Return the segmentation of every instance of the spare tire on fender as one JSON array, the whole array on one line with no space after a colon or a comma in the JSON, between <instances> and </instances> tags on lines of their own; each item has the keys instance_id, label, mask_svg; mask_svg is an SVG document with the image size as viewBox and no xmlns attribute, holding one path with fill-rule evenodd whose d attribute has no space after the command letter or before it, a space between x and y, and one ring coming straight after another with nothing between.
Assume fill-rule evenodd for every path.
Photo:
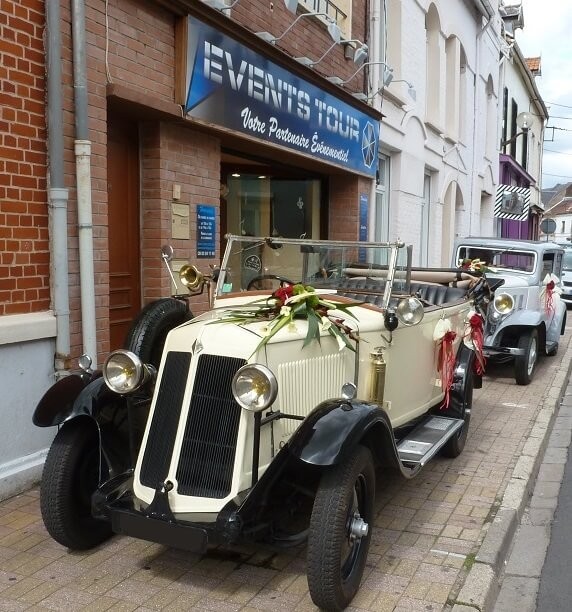
<instances>
[{"instance_id":1,"label":"spare tire on fender","mask_svg":"<svg viewBox=\"0 0 572 612\"><path fill-rule=\"evenodd\" d=\"M133 352L145 363L150 363L158 369L164 345L168 332L183 323L193 318L193 314L184 301L173 298L161 298L146 305L133 322L124 342L124 348Z\"/></svg>"}]
</instances>

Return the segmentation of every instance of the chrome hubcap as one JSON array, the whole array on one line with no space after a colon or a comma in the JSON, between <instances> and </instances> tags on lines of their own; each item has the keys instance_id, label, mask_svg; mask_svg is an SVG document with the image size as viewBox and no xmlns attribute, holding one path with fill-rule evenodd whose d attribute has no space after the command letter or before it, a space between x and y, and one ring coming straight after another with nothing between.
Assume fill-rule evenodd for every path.
<instances>
[{"instance_id":1,"label":"chrome hubcap","mask_svg":"<svg viewBox=\"0 0 572 612\"><path fill-rule=\"evenodd\" d=\"M528 369L527 369L529 376L532 372L536 361L537 353L537 349L536 340L533 339L530 346L528 364Z\"/></svg>"},{"instance_id":2,"label":"chrome hubcap","mask_svg":"<svg viewBox=\"0 0 572 612\"><path fill-rule=\"evenodd\" d=\"M355 512L350 524L349 529L349 536L352 541L358 540L363 537L367 536L369 529L368 523L364 521L361 517L358 512Z\"/></svg>"}]
</instances>

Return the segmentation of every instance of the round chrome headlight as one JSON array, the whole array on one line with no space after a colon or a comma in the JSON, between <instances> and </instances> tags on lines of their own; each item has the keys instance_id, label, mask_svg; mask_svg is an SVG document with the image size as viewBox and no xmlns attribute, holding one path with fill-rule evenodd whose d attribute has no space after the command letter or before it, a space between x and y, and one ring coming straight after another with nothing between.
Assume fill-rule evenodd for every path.
<instances>
[{"instance_id":1,"label":"round chrome headlight","mask_svg":"<svg viewBox=\"0 0 572 612\"><path fill-rule=\"evenodd\" d=\"M276 398L278 390L278 384L276 378L269 368L260 364L247 364L238 370L233 379L232 386L232 390L234 397L241 407L247 410L258 412L265 410L272 405Z\"/></svg>"},{"instance_id":2,"label":"round chrome headlight","mask_svg":"<svg viewBox=\"0 0 572 612\"><path fill-rule=\"evenodd\" d=\"M120 394L126 394L135 391L146 380L146 370L142 362L135 354L130 351L124 350L117 350L110 353L104 363L102 372L106 385L113 391Z\"/></svg>"},{"instance_id":3,"label":"round chrome headlight","mask_svg":"<svg viewBox=\"0 0 572 612\"><path fill-rule=\"evenodd\" d=\"M509 314L513 310L514 306L514 299L510 294L506 293L502 293L495 296L493 303L494 308L500 315L504 315Z\"/></svg>"},{"instance_id":4,"label":"round chrome headlight","mask_svg":"<svg viewBox=\"0 0 572 612\"><path fill-rule=\"evenodd\" d=\"M421 301L415 297L408 297L400 300L395 310L396 315L401 323L407 326L417 325L424 317L424 310Z\"/></svg>"}]
</instances>

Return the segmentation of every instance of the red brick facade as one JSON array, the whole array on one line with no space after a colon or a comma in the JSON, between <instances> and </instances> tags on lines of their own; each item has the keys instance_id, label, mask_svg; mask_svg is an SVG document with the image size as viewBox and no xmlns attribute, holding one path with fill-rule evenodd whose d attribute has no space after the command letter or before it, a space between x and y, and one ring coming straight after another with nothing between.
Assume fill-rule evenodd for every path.
<instances>
[{"instance_id":1,"label":"red brick facade","mask_svg":"<svg viewBox=\"0 0 572 612\"><path fill-rule=\"evenodd\" d=\"M143 304L171 293L171 284L160 258L160 248L166 241L174 246L176 259L192 258L196 242L194 222L197 204L219 205L221 139L213 132L199 131L182 120L175 98L175 28L178 16L166 8L169 2L141 2L137 0L109 0L107 17L103 0L86 0L89 137L93 145L91 158L96 320L99 364L109 349L109 272L107 166L107 129L109 113L120 110L139 125L141 290ZM0 72L1 90L0 171L0 315L47 310L50 306L50 292L45 109L44 2L39 0L0 0ZM73 66L69 0L61 0L62 34L65 187L69 189L68 216L69 289L71 317L71 355L76 358L82 351L78 229L75 187ZM358 193L369 193L370 181L346 174L332 177L330 215L336 215L336 238L358 238ZM232 10L231 19L254 32L265 30L279 36L294 20L281 1L269 6L257 0L241 0ZM293 56L319 57L332 43L323 24L309 18L296 25L278 46ZM189 241L171 239L172 184L180 184L182 199L189 204L191 233ZM315 68L318 73L346 78L356 70L354 63L344 58L343 48L338 46ZM368 26L365 19L365 3L354 3L352 37L363 40ZM207 309L206 294L192 299L194 313ZM357 91L364 85L361 73L347 87ZM203 260L202 264L219 263L219 251L213 261ZM153 108L150 118L144 109Z\"/></svg>"},{"instance_id":2,"label":"red brick facade","mask_svg":"<svg viewBox=\"0 0 572 612\"><path fill-rule=\"evenodd\" d=\"M0 315L36 312L49 309L50 304L48 216L46 189L46 131L44 107L45 89L45 67L43 42L44 20L44 3L39 0L3 0L0 4L0 309Z\"/></svg>"}]
</instances>

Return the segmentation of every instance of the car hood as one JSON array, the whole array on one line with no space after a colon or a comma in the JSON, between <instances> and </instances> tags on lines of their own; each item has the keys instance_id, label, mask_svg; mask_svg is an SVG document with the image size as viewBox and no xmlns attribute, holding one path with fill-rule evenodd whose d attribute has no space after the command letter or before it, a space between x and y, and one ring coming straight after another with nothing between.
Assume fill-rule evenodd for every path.
<instances>
[{"instance_id":1,"label":"car hood","mask_svg":"<svg viewBox=\"0 0 572 612\"><path fill-rule=\"evenodd\" d=\"M503 279L504 283L496 290L501 291L512 288L525 288L530 285L529 278L524 276L512 274L491 274L489 278L492 280L499 279Z\"/></svg>"}]
</instances>

